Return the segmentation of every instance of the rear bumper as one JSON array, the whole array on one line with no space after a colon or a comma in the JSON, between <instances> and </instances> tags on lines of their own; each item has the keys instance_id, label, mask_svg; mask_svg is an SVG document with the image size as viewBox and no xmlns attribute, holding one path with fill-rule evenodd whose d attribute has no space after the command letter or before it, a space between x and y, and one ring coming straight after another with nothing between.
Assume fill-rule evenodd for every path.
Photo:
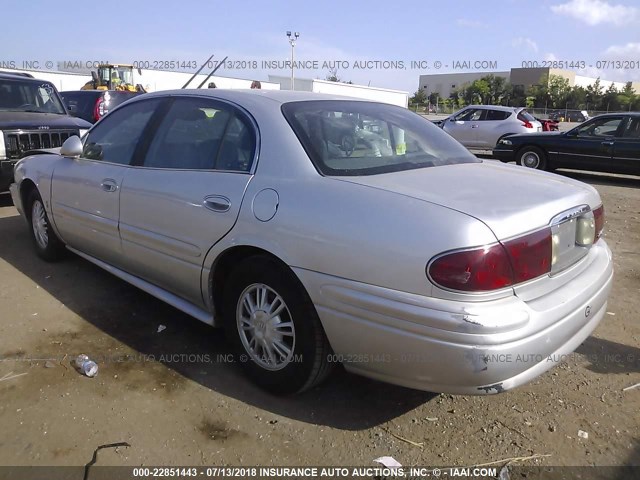
<instances>
[{"instance_id":1,"label":"rear bumper","mask_svg":"<svg viewBox=\"0 0 640 480\"><path fill-rule=\"evenodd\" d=\"M503 162L508 162L515 161L516 159L515 151L512 149L505 149L495 147L492 152L494 158L499 160Z\"/></svg>"},{"instance_id":2,"label":"rear bumper","mask_svg":"<svg viewBox=\"0 0 640 480\"><path fill-rule=\"evenodd\" d=\"M458 302L425 297L362 284L303 270L295 270L311 295L335 354L331 361L340 361L352 372L383 381L421 390L459 394L484 394L499 393L526 383L563 360L589 336L604 316L613 276L611 253L602 240L592 250L585 261L591 262L587 268L562 288L527 303L516 296L485 302Z\"/></svg>"}]
</instances>

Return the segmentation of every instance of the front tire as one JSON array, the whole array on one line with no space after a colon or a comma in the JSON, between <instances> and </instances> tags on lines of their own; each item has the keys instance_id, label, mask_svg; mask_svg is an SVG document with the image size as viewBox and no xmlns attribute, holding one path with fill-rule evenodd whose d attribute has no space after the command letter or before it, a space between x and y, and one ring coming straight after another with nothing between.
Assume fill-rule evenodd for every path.
<instances>
[{"instance_id":1,"label":"front tire","mask_svg":"<svg viewBox=\"0 0 640 480\"><path fill-rule=\"evenodd\" d=\"M50 262L59 260L65 255L65 248L63 243L57 236L51 227L50 222L41 197L37 190L33 189L29 194L27 203L28 207L30 228L31 237L38 256L45 260Z\"/></svg>"},{"instance_id":2,"label":"front tire","mask_svg":"<svg viewBox=\"0 0 640 480\"><path fill-rule=\"evenodd\" d=\"M233 345L245 373L262 388L276 394L290 394L304 391L321 382L328 374L332 365L329 361L330 347L314 306L303 287L293 273L273 259L258 255L243 260L231 273L224 294L224 313L226 334Z\"/></svg>"},{"instance_id":3,"label":"front tire","mask_svg":"<svg viewBox=\"0 0 640 480\"><path fill-rule=\"evenodd\" d=\"M539 148L534 146L524 146L518 153L517 160L517 164L529 168L542 170L546 170L547 166L547 160L545 152Z\"/></svg>"}]
</instances>

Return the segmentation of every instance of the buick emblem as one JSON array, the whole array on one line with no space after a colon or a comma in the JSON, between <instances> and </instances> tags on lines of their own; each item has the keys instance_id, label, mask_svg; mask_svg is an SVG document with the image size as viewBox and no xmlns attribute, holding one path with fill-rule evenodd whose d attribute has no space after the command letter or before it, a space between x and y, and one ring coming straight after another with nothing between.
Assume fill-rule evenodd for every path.
<instances>
[{"instance_id":1,"label":"buick emblem","mask_svg":"<svg viewBox=\"0 0 640 480\"><path fill-rule=\"evenodd\" d=\"M591 307L589 306L587 306L585 310L585 318L588 318L590 316L591 312Z\"/></svg>"}]
</instances>

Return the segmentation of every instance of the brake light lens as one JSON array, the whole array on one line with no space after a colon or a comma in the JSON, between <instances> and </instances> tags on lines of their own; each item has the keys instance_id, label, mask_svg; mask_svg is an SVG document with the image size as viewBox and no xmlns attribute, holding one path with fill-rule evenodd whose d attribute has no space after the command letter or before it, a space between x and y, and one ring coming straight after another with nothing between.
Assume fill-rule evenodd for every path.
<instances>
[{"instance_id":1,"label":"brake light lens","mask_svg":"<svg viewBox=\"0 0 640 480\"><path fill-rule=\"evenodd\" d=\"M486 291L497 290L512 285L513 281L513 273L506 252L500 243L489 247L451 253L437 258L428 268L429 275L436 284L445 288L463 291Z\"/></svg>"},{"instance_id":2,"label":"brake light lens","mask_svg":"<svg viewBox=\"0 0 640 480\"><path fill-rule=\"evenodd\" d=\"M595 223L595 234L594 243L598 241L602 234L605 222L605 218L604 205L600 205L601 206L597 208L593 212Z\"/></svg>"},{"instance_id":3,"label":"brake light lens","mask_svg":"<svg viewBox=\"0 0 640 480\"><path fill-rule=\"evenodd\" d=\"M96 102L94 108L93 115L94 121L97 121L103 116L107 113L104 99L101 96Z\"/></svg>"},{"instance_id":4,"label":"brake light lens","mask_svg":"<svg viewBox=\"0 0 640 480\"><path fill-rule=\"evenodd\" d=\"M486 247L449 253L437 258L430 263L427 269L428 275L435 284L448 289L466 292L484 292L497 290L517 284L540 276L549 273L551 269L552 247L551 230L547 228L536 232L501 243Z\"/></svg>"},{"instance_id":5,"label":"brake light lens","mask_svg":"<svg viewBox=\"0 0 640 480\"><path fill-rule=\"evenodd\" d=\"M525 128L529 128L529 129L533 128L533 127L532 123L528 121L524 121L523 125Z\"/></svg>"},{"instance_id":6,"label":"brake light lens","mask_svg":"<svg viewBox=\"0 0 640 480\"><path fill-rule=\"evenodd\" d=\"M548 273L551 271L552 250L552 235L550 227L506 242L504 244L513 266L514 276L514 284L521 283Z\"/></svg>"}]
</instances>

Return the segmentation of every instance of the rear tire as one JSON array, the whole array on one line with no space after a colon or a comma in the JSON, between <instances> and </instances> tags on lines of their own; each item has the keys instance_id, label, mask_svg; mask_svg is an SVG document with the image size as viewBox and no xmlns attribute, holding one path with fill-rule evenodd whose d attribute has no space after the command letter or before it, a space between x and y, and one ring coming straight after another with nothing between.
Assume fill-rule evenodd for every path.
<instances>
[{"instance_id":1,"label":"rear tire","mask_svg":"<svg viewBox=\"0 0 640 480\"><path fill-rule=\"evenodd\" d=\"M541 170L546 170L547 166L547 158L545 152L539 148L534 146L525 146L518 152L517 159L517 164L529 168Z\"/></svg>"},{"instance_id":2,"label":"rear tire","mask_svg":"<svg viewBox=\"0 0 640 480\"><path fill-rule=\"evenodd\" d=\"M37 255L46 261L52 262L62 259L66 251L64 244L55 233L52 228L41 197L38 191L34 188L29 194L27 200L27 210L31 236Z\"/></svg>"},{"instance_id":3,"label":"rear tire","mask_svg":"<svg viewBox=\"0 0 640 480\"><path fill-rule=\"evenodd\" d=\"M328 362L331 349L314 306L305 290L293 273L273 259L260 255L256 255L243 260L230 274L224 293L224 316L226 334L233 346L242 367L247 375L262 388L276 394L290 394L304 391L320 383L329 374L332 364Z\"/></svg>"}]
</instances>

